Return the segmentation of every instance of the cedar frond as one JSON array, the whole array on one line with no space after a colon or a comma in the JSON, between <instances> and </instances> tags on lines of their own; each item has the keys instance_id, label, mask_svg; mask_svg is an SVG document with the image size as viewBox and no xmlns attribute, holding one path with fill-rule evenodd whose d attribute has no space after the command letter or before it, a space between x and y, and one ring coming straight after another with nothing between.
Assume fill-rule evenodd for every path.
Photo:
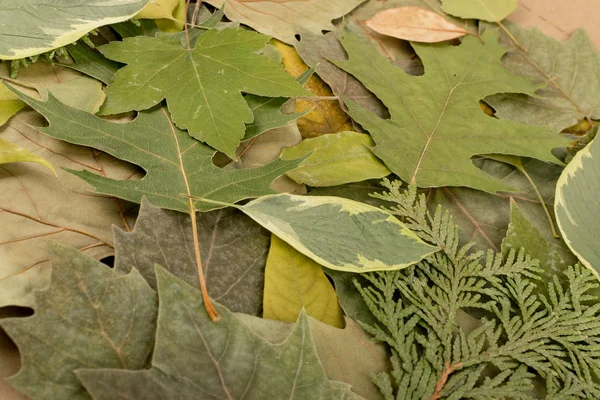
<instances>
[{"instance_id":1,"label":"cedar frond","mask_svg":"<svg viewBox=\"0 0 600 400\"><path fill-rule=\"evenodd\" d=\"M579 265L571 266L550 282L541 282L542 270L523 248L517 253L513 248L505 258L500 253L471 251L472 244L459 246L458 229L449 213L439 208L432 214L427 210L425 195L418 195L414 185L403 191L400 183L386 180L383 184L389 192L372 195L394 204L388 210L402 219L418 236L442 249L419 263L400 271L366 274L367 285L355 283L367 306L379 322L375 325L361 325L377 339L391 346L391 374L379 374L373 379L386 399L530 399L534 398L561 399L600 398L600 300L591 292L599 286L592 272ZM477 320L477 327L468 329L465 319ZM546 291L537 290L539 285L548 286Z\"/></svg>"}]
</instances>

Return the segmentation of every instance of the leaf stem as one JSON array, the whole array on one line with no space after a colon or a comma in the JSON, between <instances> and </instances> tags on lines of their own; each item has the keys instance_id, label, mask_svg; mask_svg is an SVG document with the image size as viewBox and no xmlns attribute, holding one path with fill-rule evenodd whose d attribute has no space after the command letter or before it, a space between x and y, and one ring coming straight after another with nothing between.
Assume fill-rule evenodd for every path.
<instances>
[{"instance_id":1,"label":"leaf stem","mask_svg":"<svg viewBox=\"0 0 600 400\"><path fill-rule=\"evenodd\" d=\"M220 320L220 316L214 307L208 294L205 277L203 271L200 253L199 240L197 230L197 223L195 206L193 199L189 197L190 216L192 224L192 229L194 249L201 292L204 304L207 312L210 318L214 323Z\"/></svg>"},{"instance_id":2,"label":"leaf stem","mask_svg":"<svg viewBox=\"0 0 600 400\"><path fill-rule=\"evenodd\" d=\"M191 46L190 42L188 26L187 19L188 11L190 3L190 0L186 0L185 14L184 21L184 28L186 41L187 49L190 50L191 50Z\"/></svg>"},{"instance_id":3,"label":"leaf stem","mask_svg":"<svg viewBox=\"0 0 600 400\"><path fill-rule=\"evenodd\" d=\"M296 100L315 101L338 101L341 99L337 96L303 96L299 97L295 97L294 99Z\"/></svg>"},{"instance_id":4,"label":"leaf stem","mask_svg":"<svg viewBox=\"0 0 600 400\"><path fill-rule=\"evenodd\" d=\"M188 198L189 209L189 213L192 225L193 244L201 292L205 307L205 308L210 318L213 322L219 321L220 317L213 305L209 296L203 271L200 252L199 240L197 232L197 224L195 204L191 192L183 160L180 146L176 131L167 111L163 107L161 110L169 124L176 144L180 166L180 170L186 189L186 193L181 196Z\"/></svg>"},{"instance_id":5,"label":"leaf stem","mask_svg":"<svg viewBox=\"0 0 600 400\"><path fill-rule=\"evenodd\" d=\"M435 391L430 398L430 400L437 400L441 399L441 393L448 379L450 374L451 374L456 370L462 368L463 363L459 363L452 365L447 360L445 363L445 368L440 378L436 383L435 387Z\"/></svg>"},{"instance_id":6,"label":"leaf stem","mask_svg":"<svg viewBox=\"0 0 600 400\"><path fill-rule=\"evenodd\" d=\"M68 231L86 236L99 241L108 247L114 249L113 245L105 241L99 237L81 230L64 226L63 226L46 221L40 218L37 218L30 215L13 210L4 207L0 207L0 213L4 212L32 220L36 222L44 225L49 226L66 231ZM57 231L53 233L58 233Z\"/></svg>"},{"instance_id":7,"label":"leaf stem","mask_svg":"<svg viewBox=\"0 0 600 400\"><path fill-rule=\"evenodd\" d=\"M516 45L520 50L526 53L527 53L527 50L520 44L516 38L504 25L501 21L496 21L496 22L498 25L509 37Z\"/></svg>"},{"instance_id":8,"label":"leaf stem","mask_svg":"<svg viewBox=\"0 0 600 400\"><path fill-rule=\"evenodd\" d=\"M537 186L528 173L525 169L521 162L518 162L515 166L526 178L532 187L536 194L542 206L548 220L554 238L558 238L560 237L557 231L551 214Z\"/></svg>"}]
</instances>

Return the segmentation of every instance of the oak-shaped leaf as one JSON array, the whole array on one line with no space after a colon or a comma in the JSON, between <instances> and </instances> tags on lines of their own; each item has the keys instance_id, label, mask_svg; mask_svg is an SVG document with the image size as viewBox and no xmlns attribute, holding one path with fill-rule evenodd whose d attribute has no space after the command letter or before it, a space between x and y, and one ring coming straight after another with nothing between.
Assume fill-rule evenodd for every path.
<instances>
[{"instance_id":1,"label":"oak-shaped leaf","mask_svg":"<svg viewBox=\"0 0 600 400\"><path fill-rule=\"evenodd\" d=\"M507 28L522 46L514 46L514 41L502 32L500 41L509 51L502 60L503 65L512 72L530 79L537 84L544 85L533 95L516 94L512 93L496 95L485 99L496 111L496 117L517 122L546 125L558 132L586 118L600 119L600 76L598 72L600 65L600 54L584 30L576 30L567 41L561 42L542 33L535 28L525 29L507 21Z\"/></svg>"},{"instance_id":2,"label":"oak-shaped leaf","mask_svg":"<svg viewBox=\"0 0 600 400\"><path fill-rule=\"evenodd\" d=\"M198 36L192 49L185 48L180 35L158 35L154 37L132 37L100 47L100 51L108 58L128 65L117 72L112 83L107 88L107 99L101 110L102 114L114 114L132 110L142 110L150 108L166 98L168 107L174 122L179 128L189 130L190 135L205 142L235 159L235 150L244 134L244 124L254 121L252 111L245 102L241 92L270 97L289 97L309 95L294 79L283 71L280 65L255 53L264 47L269 38L256 32L240 29L209 30Z\"/></svg>"},{"instance_id":3,"label":"oak-shaped leaf","mask_svg":"<svg viewBox=\"0 0 600 400\"><path fill-rule=\"evenodd\" d=\"M488 30L483 36L484 44L476 37L466 37L460 46L429 45L413 43L413 47L425 66L425 76L413 77L395 66L371 46L366 45L354 35L344 34L341 42L348 54L349 60L335 62L338 66L355 76L388 107L391 119L383 119L351 100L345 100L351 116L370 133L377 145L372 150L389 168L406 182L415 183L421 187L464 186L491 192L510 189L505 185L474 166L470 158L479 154L507 154L537 158L544 161L560 163L551 153L552 148L565 146L567 141L546 128L496 120L486 115L480 110L479 101L488 95L507 92L533 94L536 87L527 80L505 70L499 61L505 51L497 42L497 32Z\"/></svg>"},{"instance_id":4,"label":"oak-shaped leaf","mask_svg":"<svg viewBox=\"0 0 600 400\"><path fill-rule=\"evenodd\" d=\"M258 316L262 308L265 264L269 247L269 233L240 211L232 208L226 208L197 214L197 227L203 270L207 282L208 292L212 299L234 311ZM156 207L146 200L142 199L140 212L134 228L130 233L114 227L115 245L115 270L124 273L136 268L152 288L156 289L155 264L164 265L169 272L194 287L199 287L197 266L195 262L191 221L189 215Z\"/></svg>"},{"instance_id":5,"label":"oak-shaped leaf","mask_svg":"<svg viewBox=\"0 0 600 400\"><path fill-rule=\"evenodd\" d=\"M113 400L133 398L166 400L171 399L216 398L239 399L356 399L361 397L351 392L348 385L328 379L318 358L305 313L301 316L289 336L281 344L272 344L256 335L240 320L225 307L215 305L222 319L213 323L205 312L200 292L157 266L156 270L159 298L159 313L156 339L151 370L129 371L114 369L80 369L76 373L86 388L96 400Z\"/></svg>"},{"instance_id":6,"label":"oak-shaped leaf","mask_svg":"<svg viewBox=\"0 0 600 400\"><path fill-rule=\"evenodd\" d=\"M35 399L91 399L72 371L81 368L105 368L140 369L145 367L152 349L156 325L157 307L157 298L155 293L135 269L127 275L119 274L103 264L81 253L76 249L55 243L49 243L53 269L50 286L47 290L35 292L36 312L32 317L3 319L1 325L17 344L21 353L23 369L8 381L20 391Z\"/></svg>"},{"instance_id":7,"label":"oak-shaped leaf","mask_svg":"<svg viewBox=\"0 0 600 400\"><path fill-rule=\"evenodd\" d=\"M92 147L144 168L146 175L142 180L115 180L85 171L69 171L96 187L97 192L114 196L138 203L144 195L151 203L159 207L189 213L189 197L193 196L231 203L247 198L272 193L269 185L277 177L298 166L302 160L285 161L279 160L258 168L241 170L223 170L212 164L213 149L191 137L172 123L168 111L160 106L139 114L131 123L114 123L85 112L66 106L50 95L46 103L20 94L21 98L48 120L51 125L38 129L47 135L76 144ZM221 207L208 203L200 203L196 201L194 205L199 212Z\"/></svg>"}]
</instances>

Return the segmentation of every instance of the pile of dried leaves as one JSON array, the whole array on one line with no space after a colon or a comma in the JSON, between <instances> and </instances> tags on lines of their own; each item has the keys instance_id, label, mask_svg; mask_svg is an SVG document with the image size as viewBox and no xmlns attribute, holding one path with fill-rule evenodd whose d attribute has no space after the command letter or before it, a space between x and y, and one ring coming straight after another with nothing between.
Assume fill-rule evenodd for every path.
<instances>
[{"instance_id":1,"label":"pile of dried leaves","mask_svg":"<svg viewBox=\"0 0 600 400\"><path fill-rule=\"evenodd\" d=\"M600 56L582 29L564 43L504 20L517 7L516 0L352 0L256 1L238 0L91 0L85 1L3 0L0 12L0 160L0 378L0 399L463 399L600 399L600 245L600 142L594 139L600 114Z\"/></svg>"}]
</instances>

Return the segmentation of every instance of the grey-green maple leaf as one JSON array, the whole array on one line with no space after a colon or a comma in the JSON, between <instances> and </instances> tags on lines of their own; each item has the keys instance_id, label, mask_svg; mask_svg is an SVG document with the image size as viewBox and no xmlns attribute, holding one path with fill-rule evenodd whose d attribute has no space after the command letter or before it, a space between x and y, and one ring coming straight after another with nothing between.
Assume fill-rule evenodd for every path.
<instances>
[{"instance_id":1,"label":"grey-green maple leaf","mask_svg":"<svg viewBox=\"0 0 600 400\"><path fill-rule=\"evenodd\" d=\"M212 299L224 305L233 311L253 315L260 315L262 308L265 264L269 247L270 234L240 211L232 208L227 208L197 214L197 230L204 274L207 282L208 292ZM115 271L125 273L135 267L152 287L156 289L155 264L164 265L168 271L194 287L199 287L198 271L195 263L191 220L189 215L159 208L154 206L144 199L141 204L140 212L133 231L127 232L114 227L115 245Z\"/></svg>"},{"instance_id":2,"label":"grey-green maple leaf","mask_svg":"<svg viewBox=\"0 0 600 400\"><path fill-rule=\"evenodd\" d=\"M536 28L524 29L508 22L507 27L526 51L514 46L513 41L504 34L501 37L501 43L510 50L502 61L504 66L515 73L530 79L537 84L544 85L534 95L516 94L501 94L486 99L486 101L495 108L497 117L517 122L547 125L558 132L584 119L600 119L600 55L584 30L578 30L565 42L560 42L540 32Z\"/></svg>"},{"instance_id":3,"label":"grey-green maple leaf","mask_svg":"<svg viewBox=\"0 0 600 400\"><path fill-rule=\"evenodd\" d=\"M176 278L158 265L156 269L159 298L159 313L156 340L151 369L133 372L116 369L80 369L76 373L88 391L98 400L141 399L282 399L357 399L362 398L350 391L349 385L328 380L319 359L311 335L306 315L302 314L290 335L281 344L272 344L256 335L240 320L223 306L216 306L221 316L220 321L212 322L203 310L203 303L199 291Z\"/></svg>"},{"instance_id":4,"label":"grey-green maple leaf","mask_svg":"<svg viewBox=\"0 0 600 400\"><path fill-rule=\"evenodd\" d=\"M145 195L151 203L159 207L185 212L190 212L189 197L204 198L230 203L244 199L273 193L269 185L274 179L299 165L302 160L283 161L279 159L261 167L241 170L223 170L212 164L213 149L191 137L173 124L166 109L159 107L141 113L130 123L114 123L65 105L49 94L47 102L39 101L15 91L23 100L47 119L50 125L39 130L49 136L72 143L96 148L124 160L140 166L146 171L146 176L140 180L115 180L86 171L70 171L96 188L97 192L114 196L138 203ZM194 201L194 206L199 212L222 207L209 203Z\"/></svg>"},{"instance_id":5,"label":"grey-green maple leaf","mask_svg":"<svg viewBox=\"0 0 600 400\"><path fill-rule=\"evenodd\" d=\"M197 37L192 49L186 48L181 35L158 35L154 37L132 37L100 47L101 52L108 58L129 65L116 72L113 83L106 89L107 99L102 110L102 114L114 114L132 110L142 110L150 108L165 99L174 122L180 128L189 130L190 135L209 144L236 160L235 150L244 134L245 124L253 121L252 112L244 100L241 92L270 97L289 97L309 95L291 76L285 73L280 65L254 52L263 48L269 37L254 32L237 28L220 30L211 29Z\"/></svg>"},{"instance_id":6,"label":"grey-green maple leaf","mask_svg":"<svg viewBox=\"0 0 600 400\"><path fill-rule=\"evenodd\" d=\"M36 292L36 312L32 317L1 320L1 325L19 346L23 365L18 374L8 380L13 386L33 399L91 399L72 371L80 368L111 368L134 369L144 368L152 349L156 325L157 303L156 295L136 270L132 270L128 275L118 274L105 265L81 253L77 249L53 243L49 247L53 269L51 282L48 290Z\"/></svg>"},{"instance_id":7,"label":"grey-green maple leaf","mask_svg":"<svg viewBox=\"0 0 600 400\"><path fill-rule=\"evenodd\" d=\"M497 43L497 32L488 30L482 37L485 44L475 37L466 37L460 46L412 44L425 66L425 75L417 77L410 76L392 64L372 46L367 45L353 35L345 34L341 40L350 60L335 62L338 66L355 76L389 108L391 119L383 119L351 100L345 100L351 116L370 133L377 145L372 150L390 169L405 181L417 184L422 187L463 186L491 192L510 189L506 185L474 166L470 158L476 155L496 153L531 157L550 162L559 163L550 150L564 146L568 142L546 128L522 125L507 121L500 121L489 117L480 110L479 100L491 94L508 92L533 94L536 88L527 80L505 70L499 62L505 50Z\"/></svg>"}]
</instances>

